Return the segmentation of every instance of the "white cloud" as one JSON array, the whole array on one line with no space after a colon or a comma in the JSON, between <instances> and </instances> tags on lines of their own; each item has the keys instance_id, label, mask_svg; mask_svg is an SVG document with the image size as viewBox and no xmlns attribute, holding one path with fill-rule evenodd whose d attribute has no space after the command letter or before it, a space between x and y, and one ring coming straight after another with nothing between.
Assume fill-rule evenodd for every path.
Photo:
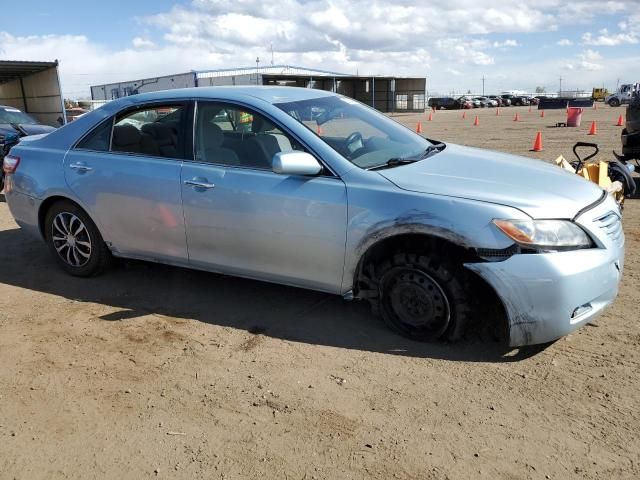
<instances>
[{"instance_id":1,"label":"white cloud","mask_svg":"<svg viewBox=\"0 0 640 480\"><path fill-rule=\"evenodd\" d=\"M522 46L514 39L508 39L502 42L496 41L493 43L493 47L496 48L505 48Z\"/></svg>"},{"instance_id":2,"label":"white cloud","mask_svg":"<svg viewBox=\"0 0 640 480\"><path fill-rule=\"evenodd\" d=\"M589 72L599 72L598 85L610 76L625 75L616 62L616 73L605 70L599 53L588 49L576 57L563 57L555 51L538 57L528 49L535 42L546 37L537 34L591 22L596 18L609 20L611 31L587 32L581 41L588 47L638 43L640 19L619 12L633 11L633 1L567 0L456 0L373 2L362 0L283 0L276 2L257 2L253 0L193 0L140 19L139 30L124 40L129 47L111 48L93 41L90 36L54 35L17 36L0 31L0 56L19 59L59 59L63 87L70 96L88 95L88 85L168 74L192 70L255 65L256 56L268 65L271 44L275 52L275 63L307 66L348 73L428 76L430 85L442 82L442 91L450 91L452 82L468 88L469 79L493 76L493 89L525 89L545 84L544 80L570 68L581 72L577 81L592 82ZM518 47L520 53L516 59L503 60L506 49ZM570 46L575 43L564 37L556 45ZM636 75L632 62L624 62L631 76ZM618 58L631 58L627 51Z\"/></svg>"},{"instance_id":3,"label":"white cloud","mask_svg":"<svg viewBox=\"0 0 640 480\"><path fill-rule=\"evenodd\" d=\"M155 43L150 40L141 38L142 37L136 37L132 39L132 44L134 48L151 48L155 47Z\"/></svg>"},{"instance_id":4,"label":"white cloud","mask_svg":"<svg viewBox=\"0 0 640 480\"><path fill-rule=\"evenodd\" d=\"M599 35L595 36L589 32L584 33L582 37L582 41L585 45L600 46L616 46L624 44L638 44L638 36L634 33L627 33L623 32L615 34L610 34L605 28L599 32Z\"/></svg>"}]
</instances>

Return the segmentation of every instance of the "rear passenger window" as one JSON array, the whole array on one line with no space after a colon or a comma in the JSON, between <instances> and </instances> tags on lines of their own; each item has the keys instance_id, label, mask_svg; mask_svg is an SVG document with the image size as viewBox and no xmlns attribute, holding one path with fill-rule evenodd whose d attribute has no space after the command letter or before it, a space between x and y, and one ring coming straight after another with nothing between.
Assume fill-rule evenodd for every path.
<instances>
[{"instance_id":1,"label":"rear passenger window","mask_svg":"<svg viewBox=\"0 0 640 480\"><path fill-rule=\"evenodd\" d=\"M195 160L202 162L243 167L265 169L271 169L273 156L277 153L294 150L304 150L301 145L267 118L260 114L235 105L210 102L198 102L196 123L195 148Z\"/></svg>"},{"instance_id":2,"label":"rear passenger window","mask_svg":"<svg viewBox=\"0 0 640 480\"><path fill-rule=\"evenodd\" d=\"M155 106L128 112L116 118L111 141L111 152L117 152L132 153L159 157L184 158L182 141L183 135L182 131L184 106L180 105L160 106Z\"/></svg>"}]
</instances>

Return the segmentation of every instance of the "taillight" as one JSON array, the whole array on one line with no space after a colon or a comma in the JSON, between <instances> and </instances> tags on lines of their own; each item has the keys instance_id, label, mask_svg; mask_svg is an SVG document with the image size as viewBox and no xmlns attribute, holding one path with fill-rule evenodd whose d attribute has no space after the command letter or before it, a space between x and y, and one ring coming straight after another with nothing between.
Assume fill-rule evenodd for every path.
<instances>
[{"instance_id":1,"label":"taillight","mask_svg":"<svg viewBox=\"0 0 640 480\"><path fill-rule=\"evenodd\" d=\"M3 170L5 174L14 174L20 162L20 158L16 156L10 155L5 155L3 162Z\"/></svg>"}]
</instances>

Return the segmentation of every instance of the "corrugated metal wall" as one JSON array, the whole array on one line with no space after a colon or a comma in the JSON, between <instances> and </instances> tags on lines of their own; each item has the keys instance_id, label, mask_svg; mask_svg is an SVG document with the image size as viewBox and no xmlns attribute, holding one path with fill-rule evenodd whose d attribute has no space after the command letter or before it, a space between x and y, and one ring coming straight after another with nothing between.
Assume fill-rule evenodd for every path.
<instances>
[{"instance_id":1,"label":"corrugated metal wall","mask_svg":"<svg viewBox=\"0 0 640 480\"><path fill-rule=\"evenodd\" d=\"M13 106L29 114L41 123L53 126L61 126L59 120L64 118L62 97L58 80L57 67L53 67L43 71L12 80L6 83L0 84L0 104Z\"/></svg>"}]
</instances>

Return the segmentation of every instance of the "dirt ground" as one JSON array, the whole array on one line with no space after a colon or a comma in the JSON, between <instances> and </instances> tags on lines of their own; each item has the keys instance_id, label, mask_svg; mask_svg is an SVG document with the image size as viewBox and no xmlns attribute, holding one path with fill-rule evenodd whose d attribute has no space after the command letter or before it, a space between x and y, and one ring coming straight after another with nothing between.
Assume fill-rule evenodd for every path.
<instances>
[{"instance_id":1,"label":"dirt ground","mask_svg":"<svg viewBox=\"0 0 640 480\"><path fill-rule=\"evenodd\" d=\"M54 263L43 243L25 236L12 220L5 203L0 203L0 479L120 478L295 479L640 479L640 326L638 319L640 264L635 254L640 243L640 201L630 200L624 214L627 248L626 267L619 297L599 320L544 348L510 350L492 342L470 339L458 345L412 343L394 334L370 316L366 305L319 293L139 262L121 263L100 277L86 280L68 277ZM618 147L620 128L612 126L623 109L586 110L580 129L548 128L565 117L564 111L549 111L544 119L524 108L470 111L464 121L459 111L438 111L430 123L425 115L396 115L413 128L419 119L428 137L547 159L569 152L575 140L597 140L605 154ZM545 152L529 152L537 129L543 132ZM598 136L586 136L591 119L598 120ZM518 110L523 121L511 121ZM481 125L471 126L476 113Z\"/></svg>"}]
</instances>

